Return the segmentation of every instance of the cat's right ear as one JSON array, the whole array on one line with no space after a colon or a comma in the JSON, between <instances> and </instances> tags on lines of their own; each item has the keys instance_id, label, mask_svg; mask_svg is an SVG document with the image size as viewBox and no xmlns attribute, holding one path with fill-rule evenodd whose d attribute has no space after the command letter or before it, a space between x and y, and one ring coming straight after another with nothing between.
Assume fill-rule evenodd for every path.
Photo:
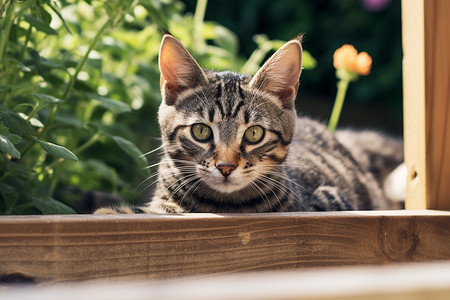
<instances>
[{"instance_id":1,"label":"cat's right ear","mask_svg":"<svg viewBox=\"0 0 450 300\"><path fill-rule=\"evenodd\" d=\"M298 36L298 37L286 43L268 59L265 63L254 76L250 82L250 86L260 90L264 90L269 93L274 94L277 98L277 103L286 109L292 109L294 106L294 102L298 91L299 79L302 69L302 51L301 40L302 36Z\"/></svg>"},{"instance_id":2,"label":"cat's right ear","mask_svg":"<svg viewBox=\"0 0 450 300\"><path fill-rule=\"evenodd\" d=\"M165 34L162 40L159 55L159 67L161 74L161 79L160 84L163 101L168 105L174 105L177 99L178 94L183 91L189 89L202 85L208 82L208 80L203 70L183 45L173 36L169 34Z\"/></svg>"}]
</instances>

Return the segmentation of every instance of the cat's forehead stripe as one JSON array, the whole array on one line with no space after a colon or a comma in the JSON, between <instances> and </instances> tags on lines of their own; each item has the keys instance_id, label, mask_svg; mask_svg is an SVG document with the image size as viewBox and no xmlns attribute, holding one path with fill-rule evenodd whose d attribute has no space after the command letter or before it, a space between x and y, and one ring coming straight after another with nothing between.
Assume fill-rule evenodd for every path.
<instances>
[{"instance_id":1,"label":"cat's forehead stripe","mask_svg":"<svg viewBox=\"0 0 450 300\"><path fill-rule=\"evenodd\" d=\"M240 101L239 104L238 102L233 113L232 114L232 118L236 118L238 113L239 113L239 111L242 107L244 105L244 101Z\"/></svg>"}]
</instances>

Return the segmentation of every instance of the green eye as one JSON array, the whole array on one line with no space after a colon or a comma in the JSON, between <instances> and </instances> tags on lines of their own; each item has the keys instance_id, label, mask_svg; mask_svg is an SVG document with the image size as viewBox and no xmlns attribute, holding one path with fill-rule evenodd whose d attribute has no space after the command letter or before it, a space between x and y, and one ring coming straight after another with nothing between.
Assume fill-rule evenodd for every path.
<instances>
[{"instance_id":1,"label":"green eye","mask_svg":"<svg viewBox=\"0 0 450 300\"><path fill-rule=\"evenodd\" d=\"M244 134L244 139L248 142L252 144L255 144L259 142L263 139L265 132L263 127L256 125L254 126L252 126L247 129Z\"/></svg>"},{"instance_id":2,"label":"green eye","mask_svg":"<svg viewBox=\"0 0 450 300\"><path fill-rule=\"evenodd\" d=\"M204 124L200 123L192 125L191 129L191 133L195 140L202 142L208 141L211 137L212 135L212 131L210 127Z\"/></svg>"}]
</instances>

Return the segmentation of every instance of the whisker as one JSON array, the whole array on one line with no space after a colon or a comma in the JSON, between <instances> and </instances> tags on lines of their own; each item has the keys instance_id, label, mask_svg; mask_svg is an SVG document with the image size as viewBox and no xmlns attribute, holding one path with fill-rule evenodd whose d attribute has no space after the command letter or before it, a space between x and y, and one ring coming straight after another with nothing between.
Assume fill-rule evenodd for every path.
<instances>
[{"instance_id":1,"label":"whisker","mask_svg":"<svg viewBox=\"0 0 450 300\"><path fill-rule=\"evenodd\" d=\"M157 151L162 150L165 146L165 144L162 144L162 145L154 149L139 156L139 158L141 158Z\"/></svg>"},{"instance_id":2,"label":"whisker","mask_svg":"<svg viewBox=\"0 0 450 300\"><path fill-rule=\"evenodd\" d=\"M135 191L143 184L150 180L152 178L159 175L160 173L158 170L151 175L142 181L135 189ZM176 169L178 169L182 172L180 173L185 173L186 171L190 171L194 172L196 169L192 166L187 166L183 167L179 167ZM172 173L170 174L168 174L164 177L162 178L166 178L175 174ZM150 186L157 182L158 180L151 184L150 185Z\"/></svg>"},{"instance_id":3,"label":"whisker","mask_svg":"<svg viewBox=\"0 0 450 300\"><path fill-rule=\"evenodd\" d=\"M265 164L261 166L268 167L280 167L297 168L301 168L306 167L310 169L314 170L320 173L324 174L325 173L321 170L319 170L319 169L306 164L299 164L287 163L285 162L281 164L274 164L270 165L270 164L267 165Z\"/></svg>"},{"instance_id":4,"label":"whisker","mask_svg":"<svg viewBox=\"0 0 450 300\"><path fill-rule=\"evenodd\" d=\"M319 197L309 190L308 189L292 180L284 174L282 173L273 172L269 171L266 171L267 174L271 174L279 177L293 184L306 192L315 198L319 200L320 200ZM305 210L309 210L300 202L301 200L295 192L291 189L289 189L292 193L298 197L299 201L299 202Z\"/></svg>"},{"instance_id":5,"label":"whisker","mask_svg":"<svg viewBox=\"0 0 450 300\"><path fill-rule=\"evenodd\" d=\"M203 181L202 180L199 176L198 178L195 179L198 180L194 182L188 189L184 194L181 200L178 204L181 206L185 198L188 194L190 190ZM196 188L195 190L192 192L195 192Z\"/></svg>"},{"instance_id":6,"label":"whisker","mask_svg":"<svg viewBox=\"0 0 450 300\"><path fill-rule=\"evenodd\" d=\"M272 192L277 198L277 199L279 203L279 200L275 193L272 190L262 179L258 178L256 178L255 181L252 181L250 182L252 187L254 186L258 192L261 196L261 197L267 205L268 209L269 208L272 206L269 199L267 195L256 183L256 182L260 182L262 184Z\"/></svg>"},{"instance_id":7,"label":"whisker","mask_svg":"<svg viewBox=\"0 0 450 300\"><path fill-rule=\"evenodd\" d=\"M153 167L165 164L168 164L172 162L177 162L194 166L197 165L195 162L190 161L186 160L173 159L169 158L171 159L163 159L157 163L150 165L146 167L145 168L145 169L149 169Z\"/></svg>"},{"instance_id":8,"label":"whisker","mask_svg":"<svg viewBox=\"0 0 450 300\"><path fill-rule=\"evenodd\" d=\"M174 198L172 197L175 196L178 192L178 191L191 182L200 178L194 174L193 176L192 174L184 177L181 179L188 178L183 182L173 191L172 192L169 197L169 200ZM174 184L172 184L163 192L167 191L168 188ZM177 182L181 180L182 179L175 181Z\"/></svg>"},{"instance_id":9,"label":"whisker","mask_svg":"<svg viewBox=\"0 0 450 300\"><path fill-rule=\"evenodd\" d=\"M274 188L278 189L281 193L283 191L288 194L285 196L290 197L291 194L294 198L293 200L300 204L306 211L306 209L302 204L301 198L289 187L286 185L270 177L262 175L260 175L259 180L263 180L262 179L266 180L266 182L271 184ZM284 208L281 202L277 196L276 197L277 199L280 207L284 212ZM270 190L274 193L272 189Z\"/></svg>"},{"instance_id":10,"label":"whisker","mask_svg":"<svg viewBox=\"0 0 450 300\"><path fill-rule=\"evenodd\" d=\"M141 193L145 191L149 188L156 183L157 183L160 181L170 177L175 176L175 174L171 173L170 174L162 175L155 180L149 184L143 189L140 191L139 192ZM189 167L182 171L181 174L196 174L196 170L194 170L188 169L193 167ZM155 177L156 175L160 175L160 172L156 172L156 174L154 174L148 178L143 181L136 189L146 182L150 179ZM191 172L186 172L189 171Z\"/></svg>"}]
</instances>

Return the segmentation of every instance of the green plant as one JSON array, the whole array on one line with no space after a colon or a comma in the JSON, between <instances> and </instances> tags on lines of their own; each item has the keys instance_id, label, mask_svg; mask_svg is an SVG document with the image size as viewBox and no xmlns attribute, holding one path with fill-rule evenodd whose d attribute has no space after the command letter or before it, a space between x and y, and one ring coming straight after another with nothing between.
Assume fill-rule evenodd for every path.
<instances>
[{"instance_id":1,"label":"green plant","mask_svg":"<svg viewBox=\"0 0 450 300\"><path fill-rule=\"evenodd\" d=\"M262 36L256 37L258 48L248 61L239 56L239 46L235 34L218 23L203 21L207 1L199 0L196 15L183 13L183 4L175 0L115 0L111 1L89 0L76 2L45 0L1 1L0 13L0 214L37 214L74 213L81 198L71 190L99 190L132 201L138 201L141 190L136 188L151 171L146 156L138 149L152 149L157 147L158 128L156 122L156 113L160 100L157 58L162 31L167 28L183 42L203 66L219 70L254 71L268 52L278 47L281 42L268 40ZM311 56L309 63L315 64Z\"/></svg>"}]
</instances>

